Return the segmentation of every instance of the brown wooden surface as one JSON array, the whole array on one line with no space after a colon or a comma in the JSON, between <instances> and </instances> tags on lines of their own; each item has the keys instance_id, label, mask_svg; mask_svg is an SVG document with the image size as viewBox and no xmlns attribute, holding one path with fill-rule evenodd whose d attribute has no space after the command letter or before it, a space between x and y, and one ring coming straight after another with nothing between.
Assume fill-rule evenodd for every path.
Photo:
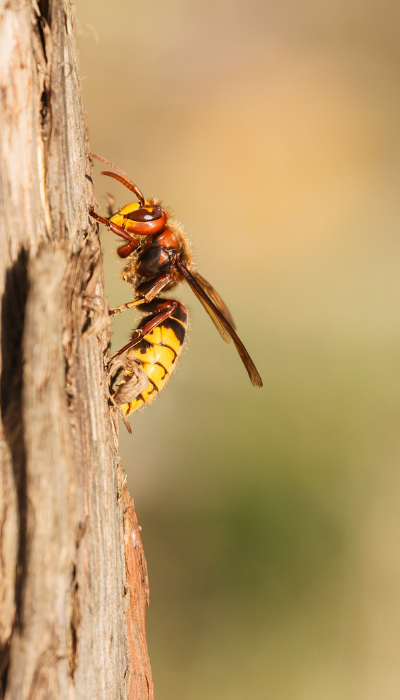
<instances>
[{"instance_id":1,"label":"brown wooden surface","mask_svg":"<svg viewBox=\"0 0 400 700\"><path fill-rule=\"evenodd\" d=\"M118 425L108 405L104 367L109 339L108 316L104 313L101 256L98 235L86 212L93 202L88 145L76 57L71 4L65 0L30 2L0 0L0 293L1 297L0 554L0 636L2 691L6 700L58 699L154 698L144 630L144 611L148 596L146 566L133 504L126 490L125 477L118 456Z\"/></svg>"}]
</instances>

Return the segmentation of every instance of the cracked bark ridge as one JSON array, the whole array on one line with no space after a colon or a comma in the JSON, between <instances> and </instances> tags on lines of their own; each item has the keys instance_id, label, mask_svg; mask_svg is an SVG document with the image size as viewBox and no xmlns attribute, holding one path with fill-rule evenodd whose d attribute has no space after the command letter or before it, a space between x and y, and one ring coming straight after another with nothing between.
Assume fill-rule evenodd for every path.
<instances>
[{"instance_id":1,"label":"cracked bark ridge","mask_svg":"<svg viewBox=\"0 0 400 700\"><path fill-rule=\"evenodd\" d=\"M146 649L145 626L145 609L149 602L149 595L147 567L140 535L138 523L133 501L125 484L122 493L122 503L124 515L124 534L127 575L127 586L126 593L128 597L128 605L126 609L126 620L128 635L129 654L131 661L131 666L129 680L129 699L134 700L145 700L154 698L151 670Z\"/></svg>"},{"instance_id":2,"label":"cracked bark ridge","mask_svg":"<svg viewBox=\"0 0 400 700\"><path fill-rule=\"evenodd\" d=\"M144 611L148 598L146 566L133 504L126 490L125 476L119 461L117 422L108 405L104 365L109 343L109 324L103 294L101 255L97 233L87 216L88 206L94 203L89 169L87 135L77 66L71 3L67 0L0 0L0 364L1 378L0 465L0 696L7 700L68 699L153 699L153 689L144 631Z\"/></svg>"}]
</instances>

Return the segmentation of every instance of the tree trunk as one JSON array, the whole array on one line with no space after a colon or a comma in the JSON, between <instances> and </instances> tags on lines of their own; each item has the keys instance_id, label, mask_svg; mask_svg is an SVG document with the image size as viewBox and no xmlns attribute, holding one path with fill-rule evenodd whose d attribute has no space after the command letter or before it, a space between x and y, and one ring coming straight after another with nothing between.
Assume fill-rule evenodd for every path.
<instances>
[{"instance_id":1,"label":"tree trunk","mask_svg":"<svg viewBox=\"0 0 400 700\"><path fill-rule=\"evenodd\" d=\"M0 633L2 693L7 700L127 698L145 700L154 697L144 631L144 610L148 596L146 566L133 504L126 489L125 478L118 456L118 421L108 405L108 385L104 368L109 346L109 322L103 294L101 255L97 233L86 212L93 199L86 128L78 75L71 5L68 0L0 0L0 229L1 361L0 490Z\"/></svg>"}]
</instances>

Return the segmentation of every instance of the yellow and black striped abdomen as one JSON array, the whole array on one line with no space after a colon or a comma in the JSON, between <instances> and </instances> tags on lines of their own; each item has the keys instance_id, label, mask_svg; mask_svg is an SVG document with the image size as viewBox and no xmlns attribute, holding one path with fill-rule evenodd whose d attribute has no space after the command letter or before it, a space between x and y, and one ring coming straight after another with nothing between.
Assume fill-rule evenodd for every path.
<instances>
[{"instance_id":1,"label":"yellow and black striped abdomen","mask_svg":"<svg viewBox=\"0 0 400 700\"><path fill-rule=\"evenodd\" d=\"M187 310L180 302L173 315L164 320L142 339L139 343L128 350L126 354L137 362L144 371L149 380L149 386L129 403L125 403L121 407L125 414L129 414L153 400L165 385L174 369L183 347L187 326ZM152 318L152 314L143 319L139 327L143 326Z\"/></svg>"}]
</instances>

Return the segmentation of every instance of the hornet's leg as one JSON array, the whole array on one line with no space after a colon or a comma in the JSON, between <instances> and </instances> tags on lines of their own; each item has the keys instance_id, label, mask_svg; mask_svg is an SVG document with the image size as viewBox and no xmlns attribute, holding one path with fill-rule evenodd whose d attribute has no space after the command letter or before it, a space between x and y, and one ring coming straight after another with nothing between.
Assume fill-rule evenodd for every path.
<instances>
[{"instance_id":1,"label":"hornet's leg","mask_svg":"<svg viewBox=\"0 0 400 700\"><path fill-rule=\"evenodd\" d=\"M149 333L175 312L178 306L178 302L174 300L163 300L158 303L157 306L158 313L141 328L136 329L130 342L125 345L114 355L112 360L125 352L130 348L136 345Z\"/></svg>"},{"instance_id":2,"label":"hornet's leg","mask_svg":"<svg viewBox=\"0 0 400 700\"><path fill-rule=\"evenodd\" d=\"M111 309L109 309L109 316L113 316L124 311L137 306L143 303L143 299L140 299L132 301Z\"/></svg>"},{"instance_id":3,"label":"hornet's leg","mask_svg":"<svg viewBox=\"0 0 400 700\"><path fill-rule=\"evenodd\" d=\"M147 303L153 300L161 291L164 287L172 281L172 277L170 273L166 273L160 276L146 294L138 299L119 306L109 310L109 315L112 316L139 305L143 303Z\"/></svg>"},{"instance_id":4,"label":"hornet's leg","mask_svg":"<svg viewBox=\"0 0 400 700\"><path fill-rule=\"evenodd\" d=\"M131 252L140 245L140 241L136 241L125 229L118 225L111 222L104 217L98 214L92 209L90 209L89 214L92 218L108 227L112 232L128 241L130 244Z\"/></svg>"}]
</instances>

